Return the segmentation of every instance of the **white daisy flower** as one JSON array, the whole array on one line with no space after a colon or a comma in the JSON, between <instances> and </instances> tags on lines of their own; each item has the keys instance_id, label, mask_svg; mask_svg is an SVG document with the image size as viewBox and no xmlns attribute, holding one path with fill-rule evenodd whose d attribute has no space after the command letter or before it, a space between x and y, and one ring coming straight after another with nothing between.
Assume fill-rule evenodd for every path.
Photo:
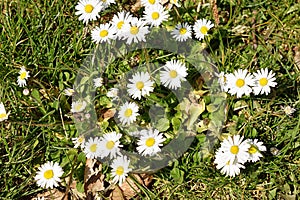
<instances>
[{"instance_id":1,"label":"white daisy flower","mask_svg":"<svg viewBox=\"0 0 300 200\"><path fill-rule=\"evenodd\" d=\"M283 106L285 107L281 106L281 110L282 108L283 110L284 111L286 115L291 116L296 110L296 109L288 105L289 106Z\"/></svg>"},{"instance_id":2,"label":"white daisy flower","mask_svg":"<svg viewBox=\"0 0 300 200\"><path fill-rule=\"evenodd\" d=\"M128 12L122 11L120 12L119 12L113 16L112 22L111 22L117 31L117 36L120 40L121 38L121 34L126 28L126 27L130 26L129 24L132 20L133 16Z\"/></svg>"},{"instance_id":3,"label":"white daisy flower","mask_svg":"<svg viewBox=\"0 0 300 200\"><path fill-rule=\"evenodd\" d=\"M110 155L110 159L115 158L120 152L119 146L120 147L124 146L122 145L120 145L120 141L119 140L122 136L123 135L115 132L110 132L112 133L107 133L103 135L103 138L101 138L100 147L102 153L101 154L101 158L103 158L109 155Z\"/></svg>"},{"instance_id":4,"label":"white daisy flower","mask_svg":"<svg viewBox=\"0 0 300 200\"><path fill-rule=\"evenodd\" d=\"M161 0L141 0L141 2L142 6L147 7L149 7L160 4L161 2Z\"/></svg>"},{"instance_id":5,"label":"white daisy flower","mask_svg":"<svg viewBox=\"0 0 300 200\"><path fill-rule=\"evenodd\" d=\"M119 183L119 185L123 185L122 184L125 180L129 172L133 170L130 167L129 169L130 160L126 157L128 156L120 156L113 160L112 164L109 166L112 168L111 173L113 180L111 180L115 183Z\"/></svg>"},{"instance_id":6,"label":"white daisy flower","mask_svg":"<svg viewBox=\"0 0 300 200\"><path fill-rule=\"evenodd\" d=\"M249 86L253 86L255 85L253 75L250 74L249 75L247 70L237 69L239 70L235 70L233 74L228 74L226 78L227 78L228 88L229 86L229 91L228 91L231 95L235 95L236 94L238 99L239 98L242 97L243 94L248 95L252 92L252 88Z\"/></svg>"},{"instance_id":7,"label":"white daisy flower","mask_svg":"<svg viewBox=\"0 0 300 200\"><path fill-rule=\"evenodd\" d=\"M207 33L214 25L211 21L204 19L199 19L201 20L197 20L194 25L193 28L195 35L196 38L200 40L204 38L207 34Z\"/></svg>"},{"instance_id":8,"label":"white daisy flower","mask_svg":"<svg viewBox=\"0 0 300 200\"><path fill-rule=\"evenodd\" d=\"M72 138L72 141L74 145L74 149L75 148L81 147L83 149L84 148L85 138L82 134L81 136L74 138Z\"/></svg>"},{"instance_id":9,"label":"white daisy flower","mask_svg":"<svg viewBox=\"0 0 300 200\"><path fill-rule=\"evenodd\" d=\"M53 187L57 187L58 186L58 182L61 182L60 178L63 174L64 173L62 168L60 167L58 163L54 163L51 161L50 163L48 160L48 162L44 164L38 168L39 170L36 175L35 178L36 182L37 180L37 185L38 185L43 188L49 188L53 189Z\"/></svg>"},{"instance_id":10,"label":"white daisy flower","mask_svg":"<svg viewBox=\"0 0 300 200\"><path fill-rule=\"evenodd\" d=\"M247 139L247 141L250 145L250 148L248 150L249 156L248 161L255 162L259 161L261 156L262 157L263 157L261 153L259 152L265 151L267 150L265 146L264 147L263 142L258 142L258 139L253 139L255 140L249 139Z\"/></svg>"},{"instance_id":11,"label":"white daisy flower","mask_svg":"<svg viewBox=\"0 0 300 200\"><path fill-rule=\"evenodd\" d=\"M119 114L118 112L118 117L123 125L128 125L135 121L137 116L139 115L138 110L139 109L137 105L133 102L127 102L121 106L120 109Z\"/></svg>"},{"instance_id":12,"label":"white daisy flower","mask_svg":"<svg viewBox=\"0 0 300 200\"><path fill-rule=\"evenodd\" d=\"M9 114L11 113L9 112L7 113L5 109L4 105L1 101L0 106L0 122L1 122L8 119Z\"/></svg>"},{"instance_id":13,"label":"white daisy flower","mask_svg":"<svg viewBox=\"0 0 300 200\"><path fill-rule=\"evenodd\" d=\"M113 99L113 100L117 98L118 96L119 89L117 88L110 88L107 93L106 96Z\"/></svg>"},{"instance_id":14,"label":"white daisy flower","mask_svg":"<svg viewBox=\"0 0 300 200\"><path fill-rule=\"evenodd\" d=\"M85 101L77 100L79 101L73 102L72 101L71 108L71 112L74 113L81 112L86 108L87 104Z\"/></svg>"},{"instance_id":15,"label":"white daisy flower","mask_svg":"<svg viewBox=\"0 0 300 200\"><path fill-rule=\"evenodd\" d=\"M87 142L85 142L84 146L84 150L83 150L86 155L86 157L92 159L97 159L95 158L100 157L102 152L101 151L101 141L98 137L92 138L93 137L89 138Z\"/></svg>"},{"instance_id":16,"label":"white daisy flower","mask_svg":"<svg viewBox=\"0 0 300 200\"><path fill-rule=\"evenodd\" d=\"M21 87L23 87L27 85L26 81L30 76L28 71L25 71L27 70L23 67L22 66L19 72L19 75L17 81L18 85Z\"/></svg>"},{"instance_id":17,"label":"white daisy flower","mask_svg":"<svg viewBox=\"0 0 300 200\"><path fill-rule=\"evenodd\" d=\"M240 169L243 168L243 169L245 168L243 164L236 162L238 161L230 162L230 160L223 159L219 159L216 163L217 158L217 154L216 157L215 163L217 164L216 168L219 169L221 169L221 173L224 174L225 174L225 176L235 177L235 176L240 174Z\"/></svg>"},{"instance_id":18,"label":"white daisy flower","mask_svg":"<svg viewBox=\"0 0 300 200\"><path fill-rule=\"evenodd\" d=\"M163 138L163 134L161 133L156 129L153 130L151 129L147 130L144 130L140 131L140 138L137 143L138 147L137 148L138 153L144 156L148 155L151 156L161 151L160 146L163 146L163 144L162 144L165 140L165 138Z\"/></svg>"},{"instance_id":19,"label":"white daisy flower","mask_svg":"<svg viewBox=\"0 0 300 200\"><path fill-rule=\"evenodd\" d=\"M127 85L127 90L131 97L135 99L141 99L141 96L148 96L150 92L151 92L154 90L153 86L154 82L150 80L150 76L148 72L138 72L134 74L133 73L132 79L129 79L130 84L129 82Z\"/></svg>"},{"instance_id":20,"label":"white daisy flower","mask_svg":"<svg viewBox=\"0 0 300 200\"><path fill-rule=\"evenodd\" d=\"M69 96L73 96L73 95L75 92L75 90L71 88L66 88L64 91L65 95Z\"/></svg>"},{"instance_id":21,"label":"white daisy flower","mask_svg":"<svg viewBox=\"0 0 300 200\"><path fill-rule=\"evenodd\" d=\"M156 26L156 27L160 25L163 21L167 21L167 20L169 16L168 12L166 11L162 5L158 4L150 7L146 7L144 11L144 15L143 18L148 24L152 26Z\"/></svg>"},{"instance_id":22,"label":"white daisy flower","mask_svg":"<svg viewBox=\"0 0 300 200\"><path fill-rule=\"evenodd\" d=\"M96 44L101 43L102 43L106 42L110 44L110 41L116 39L116 29L109 23L105 23L107 24L100 24L100 26L95 28L91 31L92 41L96 43Z\"/></svg>"},{"instance_id":23,"label":"white daisy flower","mask_svg":"<svg viewBox=\"0 0 300 200\"><path fill-rule=\"evenodd\" d=\"M103 9L107 8L108 6L115 3L115 0L99 0L101 1L104 8Z\"/></svg>"},{"instance_id":24,"label":"white daisy flower","mask_svg":"<svg viewBox=\"0 0 300 200\"><path fill-rule=\"evenodd\" d=\"M276 80L275 75L270 69L269 73L267 68L259 70L255 73L254 74L255 86L253 87L253 91L255 95L262 94L266 94L267 96L270 92L270 87L274 87L278 84L274 81Z\"/></svg>"},{"instance_id":25,"label":"white daisy flower","mask_svg":"<svg viewBox=\"0 0 300 200\"><path fill-rule=\"evenodd\" d=\"M186 80L185 78L187 75L187 69L183 63L177 60L170 60L172 61L167 61L165 65L164 66L164 71L161 71L160 74L160 80L163 85L171 89L176 89L180 87L181 87L181 81L185 81Z\"/></svg>"},{"instance_id":26,"label":"white daisy flower","mask_svg":"<svg viewBox=\"0 0 300 200\"><path fill-rule=\"evenodd\" d=\"M141 41L146 41L145 36L145 35L149 33L148 27L146 24L146 22L135 17L133 17L129 25L124 27L124 32L123 30L120 34L120 37L122 37L122 39L127 40L126 42L127 44L131 44L132 42L137 43Z\"/></svg>"},{"instance_id":27,"label":"white daisy flower","mask_svg":"<svg viewBox=\"0 0 300 200\"><path fill-rule=\"evenodd\" d=\"M100 77L98 78L93 79L95 89L96 88L101 87L103 84L103 78Z\"/></svg>"},{"instance_id":28,"label":"white daisy flower","mask_svg":"<svg viewBox=\"0 0 300 200\"><path fill-rule=\"evenodd\" d=\"M250 148L250 144L245 140L244 142L243 139L243 135L241 138L240 135L234 135L232 139L232 137L229 137L222 142L221 144L220 151L224 153L227 157L231 164L237 162L243 164L248 160L249 156L248 149Z\"/></svg>"},{"instance_id":29,"label":"white daisy flower","mask_svg":"<svg viewBox=\"0 0 300 200\"><path fill-rule=\"evenodd\" d=\"M229 88L228 86L227 79L227 74L223 73L225 72L221 72L219 73L215 73L215 74L218 78L218 82L220 86L222 91L225 92L227 92Z\"/></svg>"},{"instance_id":30,"label":"white daisy flower","mask_svg":"<svg viewBox=\"0 0 300 200\"><path fill-rule=\"evenodd\" d=\"M80 15L79 18L79 20L83 20L83 22L87 24L90 21L95 20L100 17L99 13L103 8L103 3L98 0L80 0L76 6L75 9L77 10L75 13L75 15Z\"/></svg>"},{"instance_id":31,"label":"white daisy flower","mask_svg":"<svg viewBox=\"0 0 300 200\"><path fill-rule=\"evenodd\" d=\"M172 37L177 41L181 41L179 42L186 41L188 39L192 38L192 34L191 27L188 23L180 23L176 25L174 29L171 33Z\"/></svg>"}]
</instances>

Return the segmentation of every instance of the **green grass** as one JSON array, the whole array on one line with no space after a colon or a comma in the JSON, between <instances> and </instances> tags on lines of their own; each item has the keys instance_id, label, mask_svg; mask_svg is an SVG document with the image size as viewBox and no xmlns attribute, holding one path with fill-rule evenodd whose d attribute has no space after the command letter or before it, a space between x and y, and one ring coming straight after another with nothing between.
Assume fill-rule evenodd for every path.
<instances>
[{"instance_id":1,"label":"green grass","mask_svg":"<svg viewBox=\"0 0 300 200\"><path fill-rule=\"evenodd\" d=\"M240 133L249 138L259 138L266 146L268 150L261 161L253 164L248 164L239 176L230 179L224 176L213 166L213 154L202 154L200 142L202 134L197 137L188 151L176 162L156 173L152 185L141 193L141 198L162 199L298 199L300 191L300 139L299 135L300 125L299 111L300 107L300 91L299 86L300 78L300 65L295 62L300 40L300 19L298 15L300 3L293 0L265 1L254 3L250 1L218 1L220 24L213 29L207 48L219 70L231 72L235 69L246 68L251 72L266 66L275 72L278 85L269 96L245 97L240 100L228 97L228 117L222 133ZM10 1L2 0L0 6L2 14L0 16L0 100L11 113L8 120L0 123L0 199L28 198L44 191L35 184L34 177L39 165L49 160L56 160L64 169L66 177L73 173L73 178L78 182L83 181L83 164L85 160L73 147L71 138L78 135L70 114L71 99L61 95L64 89L73 85L77 71L88 54L95 46L91 41L89 32L92 27L86 27L75 15L75 5L73 1L45 1L41 0L29 1ZM202 5L200 14L196 12L197 4L190 2L189 13L181 16L181 18L192 23L196 16L214 19L210 8ZM27 97L22 94L23 89L17 85L18 70L23 65L30 71L28 86L31 92ZM298 109L291 117L286 115L280 106L290 105ZM244 27L245 31L238 33L233 30L236 26ZM244 103L248 107L234 111L239 103ZM270 150L273 146L279 150L278 155L273 155ZM123 1L127 8L135 2ZM130 61L120 63L126 67ZM182 7L177 12L187 12ZM109 17L108 11L104 16ZM119 7L114 5L115 11Z\"/></svg>"}]
</instances>

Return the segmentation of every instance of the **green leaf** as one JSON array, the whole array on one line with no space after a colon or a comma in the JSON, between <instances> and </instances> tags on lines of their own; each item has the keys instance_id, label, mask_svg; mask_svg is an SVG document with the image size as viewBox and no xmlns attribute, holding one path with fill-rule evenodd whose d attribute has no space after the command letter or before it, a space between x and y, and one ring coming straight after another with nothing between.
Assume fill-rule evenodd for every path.
<instances>
[{"instance_id":1,"label":"green leaf","mask_svg":"<svg viewBox=\"0 0 300 200\"><path fill-rule=\"evenodd\" d=\"M197 120L201 113L203 113L205 110L205 106L204 101L200 101L203 103L199 104L195 104L195 103L190 106L189 113L190 115L187 122L187 129L190 130L191 130L191 129L195 122Z\"/></svg>"},{"instance_id":2,"label":"green leaf","mask_svg":"<svg viewBox=\"0 0 300 200\"><path fill-rule=\"evenodd\" d=\"M170 127L170 123L168 119L164 118L160 118L162 119L158 120L158 122L156 126L156 127L160 132L164 132L165 131Z\"/></svg>"},{"instance_id":3,"label":"green leaf","mask_svg":"<svg viewBox=\"0 0 300 200\"><path fill-rule=\"evenodd\" d=\"M77 192L84 193L84 184L81 182L77 182L76 185L76 189L79 191Z\"/></svg>"},{"instance_id":4,"label":"green leaf","mask_svg":"<svg viewBox=\"0 0 300 200\"><path fill-rule=\"evenodd\" d=\"M171 119L171 123L173 128L173 131L176 132L180 129L181 124L181 120L175 117Z\"/></svg>"},{"instance_id":5,"label":"green leaf","mask_svg":"<svg viewBox=\"0 0 300 200\"><path fill-rule=\"evenodd\" d=\"M177 182L179 183L183 183L184 179L184 171L181 170L177 168L173 168L170 173L171 177Z\"/></svg>"}]
</instances>

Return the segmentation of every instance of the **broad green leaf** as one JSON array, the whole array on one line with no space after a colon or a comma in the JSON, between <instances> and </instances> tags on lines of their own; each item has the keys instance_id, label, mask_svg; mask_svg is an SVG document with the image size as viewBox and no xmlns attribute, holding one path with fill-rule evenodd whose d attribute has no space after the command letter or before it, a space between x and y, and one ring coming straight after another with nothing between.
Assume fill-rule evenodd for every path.
<instances>
[{"instance_id":1,"label":"broad green leaf","mask_svg":"<svg viewBox=\"0 0 300 200\"><path fill-rule=\"evenodd\" d=\"M170 124L169 120L165 118L160 118L162 119L158 120L158 122L156 126L156 130L157 129L161 132L163 132L167 130L170 126Z\"/></svg>"}]
</instances>

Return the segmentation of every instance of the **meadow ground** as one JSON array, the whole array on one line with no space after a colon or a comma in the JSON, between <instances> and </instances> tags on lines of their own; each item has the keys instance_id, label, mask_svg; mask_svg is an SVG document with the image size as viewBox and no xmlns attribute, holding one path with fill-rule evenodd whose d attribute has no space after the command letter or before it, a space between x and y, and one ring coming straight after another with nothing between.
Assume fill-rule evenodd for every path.
<instances>
[{"instance_id":1,"label":"meadow ground","mask_svg":"<svg viewBox=\"0 0 300 200\"><path fill-rule=\"evenodd\" d=\"M245 164L240 174L232 178L226 177L217 170L214 161L215 147L209 152L203 152L202 146L205 136L205 132L200 131L187 152L176 161L153 174L153 181L147 186L140 186L140 193L133 198L140 199L298 199L300 191L300 120L299 116L300 104L300 20L299 16L300 0L257 1L243 0L202 1L188 0L180 7L173 6L170 20L164 23L168 30L182 20L192 24L196 19L205 18L211 20L215 25L210 31L208 36L199 43L209 54L219 71L231 73L237 69L246 69L253 72L261 68L271 69L275 74L277 84L268 95L253 95L237 98L228 94L226 100L227 117L219 139L229 135L241 134L247 138L257 138L268 148L259 162ZM39 166L50 160L58 162L64 170L63 181L58 189L64 194L69 192L69 197L75 199L84 195L84 172L86 159L81 150L75 149L71 139L79 135L70 112L72 99L64 94L65 88L72 88L79 69L87 55L97 46L91 40L90 32L94 25L109 21L114 13L123 10L132 11L137 17L143 12L134 1L126 0L116 3L102 12L101 19L86 26L75 14L76 2L69 0L62 1L56 0L50 1L2 0L0 6L1 10L0 21L0 101L10 113L8 119L0 122L0 199L29 199L47 191L37 185L34 179ZM124 57L110 68L106 73L105 83L111 86L116 75L140 63L149 62L148 51L141 51ZM22 65L30 72L26 87L20 87L16 82ZM98 92L96 107L105 111L108 99L100 93L107 90L103 87ZM161 58L149 58L159 63L169 56L159 51L156 56ZM110 121L105 121L102 117L101 125L113 129L117 125ZM291 115L284 109L288 106L297 109ZM202 120L209 116L208 107L204 114L196 120ZM104 199L109 195L109 190L102 190L101 194ZM103 166L103 175L110 170L107 166ZM172 125L170 129L175 126L175 120L169 116ZM72 188L69 184L71 178L76 187ZM130 144L125 142L125 147L131 148ZM174 104L164 102L172 108ZM152 102L160 101L153 97ZM23 92L27 87L29 94Z\"/></svg>"}]
</instances>

